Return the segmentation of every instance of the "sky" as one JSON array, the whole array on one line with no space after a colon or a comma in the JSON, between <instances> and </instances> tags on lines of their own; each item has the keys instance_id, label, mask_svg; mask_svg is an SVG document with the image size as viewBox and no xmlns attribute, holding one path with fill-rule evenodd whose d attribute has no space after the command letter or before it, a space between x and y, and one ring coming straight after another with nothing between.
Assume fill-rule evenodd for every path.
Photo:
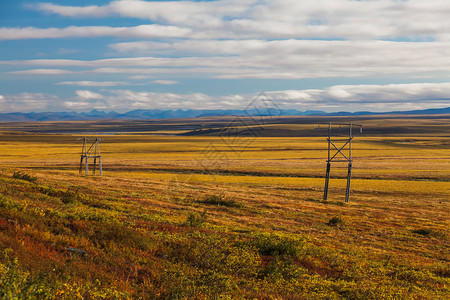
<instances>
[{"instance_id":1,"label":"sky","mask_svg":"<svg viewBox=\"0 0 450 300\"><path fill-rule=\"evenodd\" d=\"M98 110L124 112L137 109L245 109L262 91L281 109L337 111L385 111L450 107L450 2L446 0L228 0L202 1L148 1L138 0L94 1L88 0L42 1L0 0L0 112L81 111Z\"/></svg>"}]
</instances>

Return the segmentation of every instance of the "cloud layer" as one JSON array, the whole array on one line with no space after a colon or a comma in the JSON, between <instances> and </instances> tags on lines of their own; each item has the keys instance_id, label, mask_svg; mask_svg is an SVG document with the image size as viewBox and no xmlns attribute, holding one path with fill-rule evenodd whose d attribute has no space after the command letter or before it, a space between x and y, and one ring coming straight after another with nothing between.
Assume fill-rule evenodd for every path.
<instances>
[{"instance_id":1,"label":"cloud layer","mask_svg":"<svg viewBox=\"0 0 450 300\"><path fill-rule=\"evenodd\" d=\"M449 76L450 56L450 43L436 42L411 43L407 42L375 41L337 41L283 40L279 41L245 40L222 41L210 40L200 41L114 43L111 47L121 53L136 52L140 54L151 54L155 56L104 59L91 61L54 59L17 61L4 61L0 63L18 66L34 66L39 68L22 70L12 72L18 74L58 74L74 72L103 74L108 73L141 74L197 74L203 76L228 79L251 78L284 79L341 77L365 77L391 74L395 75L399 74L407 78L426 77L442 78L442 76ZM179 53L195 55L179 57ZM83 68L73 72L74 67ZM160 57L163 52L167 57Z\"/></svg>"},{"instance_id":2,"label":"cloud layer","mask_svg":"<svg viewBox=\"0 0 450 300\"><path fill-rule=\"evenodd\" d=\"M86 26L82 27L78 26L72 26L64 28L44 28L46 29L32 27L18 28L0 28L0 40L42 39L76 38L114 37L151 39L158 38L178 38L185 37L190 31L189 29L181 28L174 26L165 26L152 24L150 25L141 25L133 27L121 27L99 26Z\"/></svg>"},{"instance_id":3,"label":"cloud layer","mask_svg":"<svg viewBox=\"0 0 450 300\"><path fill-rule=\"evenodd\" d=\"M257 86L277 98L286 107L303 109L346 110L387 110L449 106L450 91L446 82L450 82L450 9L447 0L379 0L375 1L337 0L263 0L165 1L118 0L96 6L94 1L87 1L86 6L71 6L48 2L23 5L24 9L42 13L42 18L55 19L54 26L39 26L39 23L16 26L0 27L0 43L5 46L42 40L43 49L36 49L35 55L14 59L0 59L0 76L12 82L39 80L47 83L46 92L56 88L65 91L64 96L36 91L30 92L25 84L22 93L3 92L3 110L18 110L21 102L25 109L38 109L38 102L42 103L41 110L45 110L52 103L56 107L82 110L92 108L104 109L149 108L240 108L253 94ZM209 96L205 88L212 81L225 92L216 97ZM242 87L247 81L255 86L247 91L234 90L238 79ZM318 89L298 88L311 81ZM78 41L72 50L66 42L73 40ZM363 84L337 85L338 82L358 82ZM284 91L278 88L277 82L283 82ZM384 85L391 80L402 84Z\"/></svg>"},{"instance_id":4,"label":"cloud layer","mask_svg":"<svg viewBox=\"0 0 450 300\"><path fill-rule=\"evenodd\" d=\"M273 0L269 1L253 0L225 0L196 2L192 1L162 1L154 2L135 0L112 1L109 5L78 7L57 5L50 3L43 3L31 6L37 10L66 17L96 17L117 16L142 19L165 24L171 24L192 30L192 37L203 38L280 38L326 38L371 39L404 37L416 39L432 39L448 40L449 34L441 27L450 28L450 8L446 0L421 0L399 1L385 0L371 1L335 0Z\"/></svg>"},{"instance_id":5,"label":"cloud layer","mask_svg":"<svg viewBox=\"0 0 450 300\"><path fill-rule=\"evenodd\" d=\"M344 107L349 111L379 111L408 110L445 107L450 102L450 83L391 84L387 85L345 85L333 86L323 89L269 91L265 94L272 100L274 105L283 109L293 108L300 110L312 109L330 111L339 111ZM102 93L98 93L88 90L77 90L73 98L65 99L53 95L35 94L27 93L15 95L0 95L1 111L28 111L30 107L41 111L82 110L101 109L106 110L127 111L137 109L245 109L257 95L253 94L238 94L214 97L201 93L178 94L174 93L139 92L122 89L117 89Z\"/></svg>"}]
</instances>

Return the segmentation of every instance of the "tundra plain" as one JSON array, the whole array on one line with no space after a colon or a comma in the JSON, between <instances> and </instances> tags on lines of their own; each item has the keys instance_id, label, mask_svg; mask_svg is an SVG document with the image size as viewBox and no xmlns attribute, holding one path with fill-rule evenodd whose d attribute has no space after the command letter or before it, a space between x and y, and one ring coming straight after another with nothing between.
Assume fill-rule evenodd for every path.
<instances>
[{"instance_id":1,"label":"tundra plain","mask_svg":"<svg viewBox=\"0 0 450 300\"><path fill-rule=\"evenodd\" d=\"M353 144L353 171L350 203L344 203L347 166L344 162L332 162L328 201L322 201L327 152L326 128L317 128L314 118L237 119L224 117L190 120L0 123L0 295L5 298L56 299L448 299L450 279L450 208L450 118L445 115L434 117L383 117L336 118L331 121L363 123L363 134L355 130ZM104 175L79 173L81 142L78 138L100 136ZM345 136L344 127L334 132Z\"/></svg>"}]
</instances>

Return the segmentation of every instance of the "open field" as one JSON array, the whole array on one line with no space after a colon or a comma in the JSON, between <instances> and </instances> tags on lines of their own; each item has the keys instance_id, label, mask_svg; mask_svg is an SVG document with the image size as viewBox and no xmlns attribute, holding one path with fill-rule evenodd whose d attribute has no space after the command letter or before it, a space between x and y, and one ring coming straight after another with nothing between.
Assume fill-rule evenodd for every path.
<instances>
[{"instance_id":1,"label":"open field","mask_svg":"<svg viewBox=\"0 0 450 300\"><path fill-rule=\"evenodd\" d=\"M97 299L368 299L448 299L450 277L450 150L448 117L443 119L397 120L364 119L368 130L354 139L354 167L350 203L344 204L346 163L332 163L329 201L323 202L322 198L327 151L324 131L314 131L313 119L297 125L274 120L267 121L257 135L217 135L231 120L211 120L201 126L191 120L172 125L128 124L122 120L113 126L123 134L102 136L103 176L85 176L78 173L81 144L76 133L84 131L114 132L112 123L46 123L42 124L8 123L0 126L0 236L0 293L40 299ZM244 134L253 125L247 120L241 127ZM283 137L271 136L289 130L293 131ZM178 136L159 136L154 134L189 134ZM49 132L65 132L58 136Z\"/></svg>"},{"instance_id":2,"label":"open field","mask_svg":"<svg viewBox=\"0 0 450 300\"><path fill-rule=\"evenodd\" d=\"M128 134L137 133L141 134L207 136L218 136L226 129L238 129L240 136L266 136L275 137L324 136L324 132L320 130L314 130L317 122L351 122L365 125L363 135L372 136L450 136L450 114L443 115L410 115L406 116L398 115L339 117L309 117L293 116L267 117L255 116L251 117L245 116L232 116L206 117L191 119L132 120L69 121L39 122L0 122L0 132L13 133L27 132L37 134L54 133L75 134L79 133Z\"/></svg>"}]
</instances>

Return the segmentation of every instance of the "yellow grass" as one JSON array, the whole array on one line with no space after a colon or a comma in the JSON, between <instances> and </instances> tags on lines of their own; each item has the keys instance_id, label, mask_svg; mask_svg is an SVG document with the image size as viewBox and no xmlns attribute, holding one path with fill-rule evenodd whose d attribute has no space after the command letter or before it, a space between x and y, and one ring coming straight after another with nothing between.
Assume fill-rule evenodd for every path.
<instances>
[{"instance_id":1,"label":"yellow grass","mask_svg":"<svg viewBox=\"0 0 450 300\"><path fill-rule=\"evenodd\" d=\"M19 234L10 236L0 230L0 238L18 253L27 270L42 268L33 261L36 256L49 270L52 263L64 266L68 260L80 282L89 282L91 276L121 291L130 290L144 294L156 290L165 295L172 281L185 287L193 287L177 277L157 277L169 270L179 270L187 278L197 278L196 271L203 276L210 266L210 260L201 268L198 261L189 262L188 254L166 254L167 248L176 250L192 241L189 251L201 251L195 245L200 242L210 252L217 248L214 239L225 238L233 246L252 241L260 234L302 241L302 252L291 262L301 274L264 276L272 264L290 261L286 258L253 252L239 257L244 260L252 258L259 275L229 275L234 288L219 293L235 298L286 299L302 290L306 298L315 299L317 288L329 299L345 299L345 291L358 291L357 298L425 299L431 297L442 298L448 291L448 268L443 267L449 260L449 248L450 146L446 137L358 137L354 139L352 191L349 204L344 204L347 163L332 163L329 198L327 202L322 201L327 152L325 139L314 137L291 138L247 137L236 138L155 136L151 135L104 135L101 144L104 176L86 176L78 173L81 146L78 135L18 135L2 134L0 138L0 177L4 184L16 185L17 190L4 189L12 210L18 219L20 211L44 222L52 216L67 216L67 227L103 228L117 224L153 242L138 249L125 242L116 241L101 247L91 241L97 238L69 234L63 231L39 228L39 224L17 225ZM39 192L39 185L61 191L79 190L83 198L68 204ZM92 258L89 262L73 262L60 250L67 246L81 248L89 252ZM207 221L198 229L187 232L186 222L207 212ZM237 206L210 205L205 199L212 195L236 201ZM38 177L36 185L10 178L15 170ZM215 281L200 287L206 291L191 296L198 299L207 298L217 286ZM341 228L328 225L332 217L339 217L345 223ZM235 250L227 250L227 267L233 263L231 253ZM424 236L414 231L430 229L433 235ZM394 289L393 280L403 285ZM287 272L288 267L279 265L279 269ZM200 252L198 260L208 255ZM91 271L100 267L102 271L98 273ZM215 272L224 275L220 267ZM157 282L167 284L157 288ZM71 286L57 292L70 290Z\"/></svg>"}]
</instances>

